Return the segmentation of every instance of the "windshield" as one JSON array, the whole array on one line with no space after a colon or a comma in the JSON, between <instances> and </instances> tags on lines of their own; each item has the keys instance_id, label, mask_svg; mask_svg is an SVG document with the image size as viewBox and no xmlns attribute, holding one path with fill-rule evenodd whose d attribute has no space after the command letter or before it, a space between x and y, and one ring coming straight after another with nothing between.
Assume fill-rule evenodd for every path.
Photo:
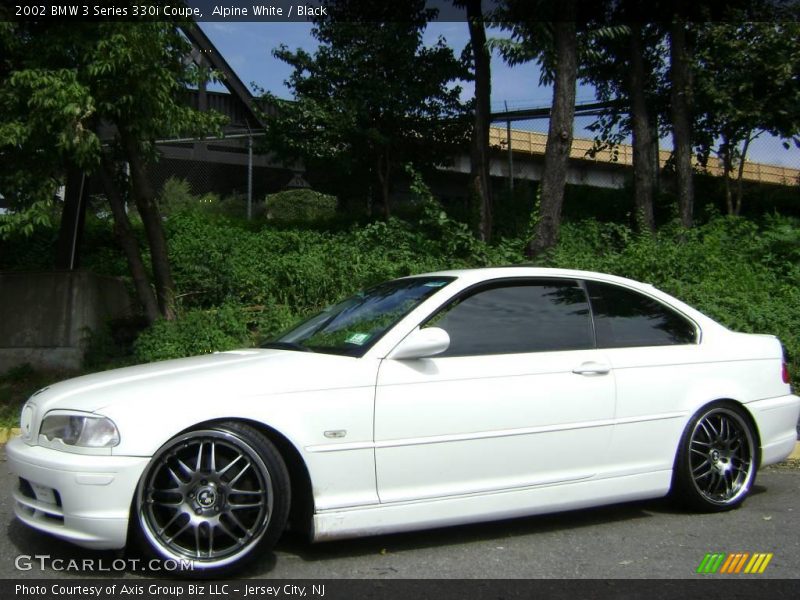
<instances>
[{"instance_id":1,"label":"windshield","mask_svg":"<svg viewBox=\"0 0 800 600\"><path fill-rule=\"evenodd\" d=\"M391 327L426 299L452 281L452 277L415 277L386 282L370 288L326 309L274 339L262 345L262 347L339 354L360 357Z\"/></svg>"}]
</instances>

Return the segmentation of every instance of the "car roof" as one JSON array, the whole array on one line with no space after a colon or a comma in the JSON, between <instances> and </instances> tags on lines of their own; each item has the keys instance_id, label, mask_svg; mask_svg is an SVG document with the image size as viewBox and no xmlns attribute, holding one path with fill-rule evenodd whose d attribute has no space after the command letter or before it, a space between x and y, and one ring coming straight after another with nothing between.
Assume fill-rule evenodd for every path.
<instances>
[{"instance_id":1,"label":"car roof","mask_svg":"<svg viewBox=\"0 0 800 600\"><path fill-rule=\"evenodd\" d=\"M623 284L636 288L650 290L654 289L652 285L623 277L604 273L580 270L529 266L511 265L507 266L467 269L446 270L420 274L415 276L426 277L435 276L444 277L455 277L464 282L473 283L495 279L521 277L558 277L599 280Z\"/></svg>"}]
</instances>

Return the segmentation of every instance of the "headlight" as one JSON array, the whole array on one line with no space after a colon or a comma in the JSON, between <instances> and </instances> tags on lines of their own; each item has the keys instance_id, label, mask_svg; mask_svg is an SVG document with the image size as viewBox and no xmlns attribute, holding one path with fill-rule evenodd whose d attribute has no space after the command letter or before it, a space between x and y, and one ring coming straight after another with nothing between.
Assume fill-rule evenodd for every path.
<instances>
[{"instance_id":1,"label":"headlight","mask_svg":"<svg viewBox=\"0 0 800 600\"><path fill-rule=\"evenodd\" d=\"M70 414L50 414L45 417L39 430L39 436L44 435L48 441L59 440L66 445L73 446L95 448L110 448L119 444L120 438L116 425L109 418L93 416Z\"/></svg>"}]
</instances>

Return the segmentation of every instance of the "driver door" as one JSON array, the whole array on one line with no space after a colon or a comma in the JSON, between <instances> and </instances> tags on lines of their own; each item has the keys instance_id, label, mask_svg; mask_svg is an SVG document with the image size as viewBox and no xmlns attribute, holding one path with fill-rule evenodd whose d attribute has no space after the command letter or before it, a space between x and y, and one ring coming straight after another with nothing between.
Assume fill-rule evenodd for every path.
<instances>
[{"instance_id":1,"label":"driver door","mask_svg":"<svg viewBox=\"0 0 800 600\"><path fill-rule=\"evenodd\" d=\"M590 479L603 467L611 437L615 397L614 375L604 357L595 347L590 311L582 282L565 279L516 279L492 283L467 291L422 325L444 328L452 338L449 349L440 355L422 359L382 361L377 380L375 423L376 469L379 500L384 503L507 490Z\"/></svg>"}]
</instances>

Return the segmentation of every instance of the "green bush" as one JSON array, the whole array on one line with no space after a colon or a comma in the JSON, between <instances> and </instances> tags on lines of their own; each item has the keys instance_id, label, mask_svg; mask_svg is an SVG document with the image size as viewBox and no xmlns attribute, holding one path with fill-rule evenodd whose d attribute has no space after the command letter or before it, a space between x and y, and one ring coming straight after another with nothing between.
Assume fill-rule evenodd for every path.
<instances>
[{"instance_id":1,"label":"green bush","mask_svg":"<svg viewBox=\"0 0 800 600\"><path fill-rule=\"evenodd\" d=\"M325 222L335 218L338 201L336 197L328 195L309 189L296 189L283 191L266 196L264 209L266 218L277 222L294 224L314 222Z\"/></svg>"},{"instance_id":2,"label":"green bush","mask_svg":"<svg viewBox=\"0 0 800 600\"><path fill-rule=\"evenodd\" d=\"M255 345L263 339L270 338L287 329L298 318L287 307L278 305L248 307L238 304L226 303L220 306L208 309L194 309L183 312L175 321L158 321L138 337L133 346L135 359L140 362L149 362L208 353Z\"/></svg>"},{"instance_id":3,"label":"green bush","mask_svg":"<svg viewBox=\"0 0 800 600\"><path fill-rule=\"evenodd\" d=\"M192 310L182 314L180 319L173 321L158 321L148 330L138 337L134 345L134 352L137 359L143 362L148 362L230 349L248 344L248 331L246 322L239 307L224 304L218 308L207 310Z\"/></svg>"},{"instance_id":4,"label":"green bush","mask_svg":"<svg viewBox=\"0 0 800 600\"><path fill-rule=\"evenodd\" d=\"M201 210L214 211L221 203L219 196L212 193L201 195L192 194L190 183L186 180L175 177L171 177L166 180L158 197L158 206L162 216L169 216L177 212L188 210Z\"/></svg>"}]
</instances>

